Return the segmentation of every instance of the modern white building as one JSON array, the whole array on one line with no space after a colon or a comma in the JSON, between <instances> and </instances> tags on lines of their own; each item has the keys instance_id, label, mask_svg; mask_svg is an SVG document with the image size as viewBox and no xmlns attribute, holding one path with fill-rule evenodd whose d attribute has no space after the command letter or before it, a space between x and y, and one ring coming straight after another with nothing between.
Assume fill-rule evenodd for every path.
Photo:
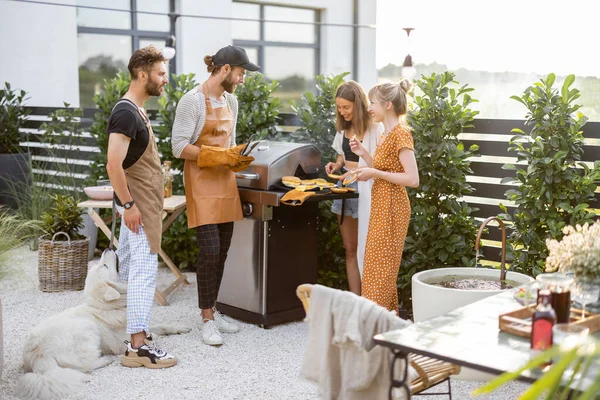
<instances>
[{"instance_id":1,"label":"modern white building","mask_svg":"<svg viewBox=\"0 0 600 400\"><path fill-rule=\"evenodd\" d=\"M268 78L281 80L281 100L311 88L314 76L320 74L336 74L347 71L351 73L350 77L369 87L376 83L375 44L376 0L279 0L275 1L233 0L49 0L37 2L33 0L0 0L0 38L0 83L7 81L14 87L26 90L29 94L28 106L62 107L64 101L74 106L93 107L92 96L101 89L103 79L112 77L117 70L125 70L129 57L135 49L151 44L162 49L173 27L176 38L176 55L170 66L171 72L196 74L196 80L201 82L207 75L202 57L213 54L221 47L232 44L245 47L251 60L262 66L262 71ZM178 18L168 17L169 11Z\"/></svg>"}]
</instances>

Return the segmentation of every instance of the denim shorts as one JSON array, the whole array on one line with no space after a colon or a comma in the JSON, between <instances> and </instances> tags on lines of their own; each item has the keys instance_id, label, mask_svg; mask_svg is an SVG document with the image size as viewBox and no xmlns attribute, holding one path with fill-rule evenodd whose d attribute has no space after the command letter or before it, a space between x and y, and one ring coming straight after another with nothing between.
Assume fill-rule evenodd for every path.
<instances>
[{"instance_id":1,"label":"denim shorts","mask_svg":"<svg viewBox=\"0 0 600 400\"><path fill-rule=\"evenodd\" d=\"M344 216L350 216L355 219L359 218L358 217L358 198L344 199L346 200L337 199L333 201L333 204L331 209L334 214L338 215L342 215L342 201L344 201ZM345 186L351 188L358 189L358 181L357 181ZM338 186L341 186L341 182L338 182Z\"/></svg>"}]
</instances>

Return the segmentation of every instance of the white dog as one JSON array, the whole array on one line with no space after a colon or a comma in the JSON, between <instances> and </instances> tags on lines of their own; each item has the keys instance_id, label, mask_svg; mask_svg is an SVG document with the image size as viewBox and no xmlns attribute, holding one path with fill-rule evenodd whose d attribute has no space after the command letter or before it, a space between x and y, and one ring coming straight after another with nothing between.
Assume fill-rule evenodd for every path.
<instances>
[{"instance_id":1,"label":"white dog","mask_svg":"<svg viewBox=\"0 0 600 400\"><path fill-rule=\"evenodd\" d=\"M64 311L43 321L32 330L25 343L23 356L25 373L16 389L16 396L27 399L61 399L79 389L87 377L84 373L110 364L115 358L108 355L124 354L125 346L124 341L129 337L125 332L126 325L127 285L119 279L113 252L105 252L99 263L89 269L84 288L84 304ZM181 326L161 326L150 328L153 334L175 334L189 332L191 329Z\"/></svg>"}]
</instances>

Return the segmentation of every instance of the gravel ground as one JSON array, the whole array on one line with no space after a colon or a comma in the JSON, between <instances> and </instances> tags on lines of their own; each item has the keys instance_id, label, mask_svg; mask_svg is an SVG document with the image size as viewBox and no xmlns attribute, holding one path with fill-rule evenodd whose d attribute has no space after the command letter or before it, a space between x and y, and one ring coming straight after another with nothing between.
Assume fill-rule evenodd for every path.
<instances>
[{"instance_id":1,"label":"gravel ground","mask_svg":"<svg viewBox=\"0 0 600 400\"><path fill-rule=\"evenodd\" d=\"M204 345L201 340L200 321L196 303L195 275L187 273L191 284L177 289L169 296L170 305L166 307L154 306L153 319L156 323L177 322L188 325L194 329L188 334L162 337L159 344L179 358L179 365L165 370L132 369L121 367L117 355L112 364L91 373L84 389L67 399L84 399L216 399L317 399L317 391L312 385L298 377L307 334L307 325L301 322L288 323L265 330L253 325L241 323L241 332L225 336L225 345L216 348ZM82 292L44 293L38 291L37 254L24 247L11 252L8 275L0 280L0 295L3 304L5 365L0 383L0 399L8 400L16 399L12 394L15 385L22 375L22 345L31 328L47 317L82 302ZM453 399L468 399L471 391L481 383L476 382L452 381ZM515 399L526 387L522 383L508 385L498 394L480 399ZM174 279L167 267L159 269L159 287L165 287ZM445 399L445 396L418 396L422 400Z\"/></svg>"}]
</instances>

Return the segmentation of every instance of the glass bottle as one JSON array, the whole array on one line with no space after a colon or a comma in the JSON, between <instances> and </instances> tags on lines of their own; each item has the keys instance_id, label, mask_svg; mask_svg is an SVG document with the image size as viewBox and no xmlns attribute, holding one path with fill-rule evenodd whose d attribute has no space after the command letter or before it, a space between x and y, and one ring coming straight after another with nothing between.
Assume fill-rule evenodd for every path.
<instances>
[{"instance_id":1,"label":"glass bottle","mask_svg":"<svg viewBox=\"0 0 600 400\"><path fill-rule=\"evenodd\" d=\"M556 321L556 314L551 305L551 292L545 288L539 291L537 307L532 317L531 348L534 352L541 352L551 347L553 342L553 333L552 329Z\"/></svg>"},{"instance_id":2,"label":"glass bottle","mask_svg":"<svg viewBox=\"0 0 600 400\"><path fill-rule=\"evenodd\" d=\"M164 161L163 165L164 187L164 197L167 198L172 196L172 186L173 176L171 170L170 171L171 165L171 161Z\"/></svg>"}]
</instances>

